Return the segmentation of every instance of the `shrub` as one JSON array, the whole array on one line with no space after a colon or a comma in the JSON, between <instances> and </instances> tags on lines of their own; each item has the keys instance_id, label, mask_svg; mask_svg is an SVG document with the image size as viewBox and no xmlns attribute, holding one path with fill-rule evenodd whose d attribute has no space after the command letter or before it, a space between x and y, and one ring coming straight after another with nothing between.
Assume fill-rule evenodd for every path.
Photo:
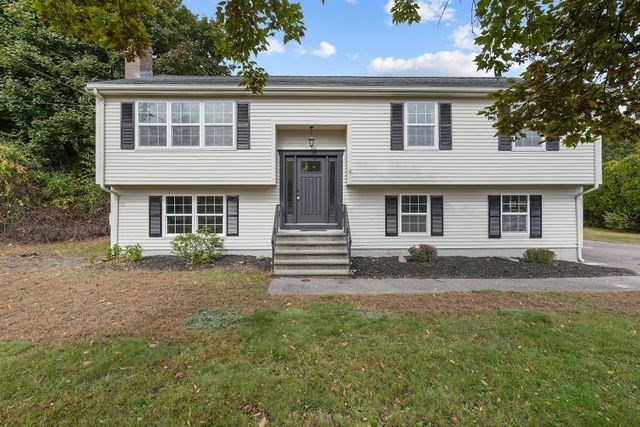
<instances>
[{"instance_id":1,"label":"shrub","mask_svg":"<svg viewBox=\"0 0 640 427\"><path fill-rule=\"evenodd\" d=\"M221 250L223 247L223 239L217 235L207 227L203 227L194 233L188 233L177 236L171 243L172 253L186 259L191 263L196 264L205 264L213 262L221 257Z\"/></svg>"},{"instance_id":2,"label":"shrub","mask_svg":"<svg viewBox=\"0 0 640 427\"><path fill-rule=\"evenodd\" d=\"M616 211L612 212L606 212L604 215L604 223L606 228L617 230L633 230L638 222L638 218L627 212Z\"/></svg>"},{"instance_id":3,"label":"shrub","mask_svg":"<svg viewBox=\"0 0 640 427\"><path fill-rule=\"evenodd\" d=\"M123 257L124 257L126 261L131 262L139 262L142 258L142 254L143 252L140 244L136 243L135 245L127 245L124 249Z\"/></svg>"},{"instance_id":4,"label":"shrub","mask_svg":"<svg viewBox=\"0 0 640 427\"><path fill-rule=\"evenodd\" d=\"M121 245L117 244L112 245L114 246L107 247L105 254L105 258L107 261L115 259L119 257L122 251Z\"/></svg>"},{"instance_id":5,"label":"shrub","mask_svg":"<svg viewBox=\"0 0 640 427\"><path fill-rule=\"evenodd\" d=\"M438 255L437 247L430 245L425 244L421 244L417 246L413 246L408 250L413 260L421 262L425 262L429 263L437 261Z\"/></svg>"},{"instance_id":6,"label":"shrub","mask_svg":"<svg viewBox=\"0 0 640 427\"><path fill-rule=\"evenodd\" d=\"M555 252L549 249L539 248L532 248L526 250L523 255L525 262L530 263L547 264L551 264L555 260L556 256Z\"/></svg>"}]
</instances>

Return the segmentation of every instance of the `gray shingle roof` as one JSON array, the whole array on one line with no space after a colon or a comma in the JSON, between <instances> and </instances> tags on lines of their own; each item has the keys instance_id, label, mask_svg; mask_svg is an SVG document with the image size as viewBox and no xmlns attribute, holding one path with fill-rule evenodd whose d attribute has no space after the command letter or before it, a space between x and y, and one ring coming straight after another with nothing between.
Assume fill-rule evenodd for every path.
<instances>
[{"instance_id":1,"label":"gray shingle roof","mask_svg":"<svg viewBox=\"0 0 640 427\"><path fill-rule=\"evenodd\" d=\"M343 76L270 76L266 87L399 87L431 87L435 88L444 87L494 88L498 89L508 87L509 83L504 78L480 77L365 77ZM133 79L126 79L96 82L91 84L98 85L134 85L138 84L153 85L216 85L232 87L240 84L242 78L233 76L181 76L159 75L151 78Z\"/></svg>"}]
</instances>

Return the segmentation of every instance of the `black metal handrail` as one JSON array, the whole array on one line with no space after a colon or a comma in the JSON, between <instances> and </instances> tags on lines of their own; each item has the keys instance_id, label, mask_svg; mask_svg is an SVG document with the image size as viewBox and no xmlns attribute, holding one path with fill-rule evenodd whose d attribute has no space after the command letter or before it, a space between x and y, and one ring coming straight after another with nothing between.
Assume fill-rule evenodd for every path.
<instances>
[{"instance_id":1,"label":"black metal handrail","mask_svg":"<svg viewBox=\"0 0 640 427\"><path fill-rule=\"evenodd\" d=\"M350 263L351 261L351 250L352 240L349 220L347 207L344 203L342 206L342 216L343 228L347 245L348 255Z\"/></svg>"},{"instance_id":2,"label":"black metal handrail","mask_svg":"<svg viewBox=\"0 0 640 427\"><path fill-rule=\"evenodd\" d=\"M272 255L271 259L272 263L272 272L274 269L274 264L275 252L277 237L280 225L280 204L277 204L276 206L273 225L271 242L272 248Z\"/></svg>"}]
</instances>

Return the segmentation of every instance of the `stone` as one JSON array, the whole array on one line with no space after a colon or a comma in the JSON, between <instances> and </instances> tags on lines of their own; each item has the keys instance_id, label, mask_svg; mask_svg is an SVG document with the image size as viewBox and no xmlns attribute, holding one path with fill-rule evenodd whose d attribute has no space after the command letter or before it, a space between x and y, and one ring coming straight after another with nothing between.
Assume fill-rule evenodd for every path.
<instances>
[{"instance_id":1,"label":"stone","mask_svg":"<svg viewBox=\"0 0 640 427\"><path fill-rule=\"evenodd\" d=\"M407 259L403 256L398 256L398 262L401 263L407 263Z\"/></svg>"}]
</instances>

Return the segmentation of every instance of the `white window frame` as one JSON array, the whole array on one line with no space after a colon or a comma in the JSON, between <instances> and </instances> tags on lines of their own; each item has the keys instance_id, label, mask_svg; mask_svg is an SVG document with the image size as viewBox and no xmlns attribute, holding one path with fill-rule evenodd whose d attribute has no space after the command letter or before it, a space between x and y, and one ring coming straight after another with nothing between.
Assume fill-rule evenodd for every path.
<instances>
[{"instance_id":1,"label":"white window frame","mask_svg":"<svg viewBox=\"0 0 640 427\"><path fill-rule=\"evenodd\" d=\"M439 122L439 106L437 102L433 101L413 101L409 102L404 102L404 145L406 150L439 150L439 130L438 126ZM433 104L434 108L434 124L409 124L409 117L408 108L409 104ZM421 146L409 145L408 140L409 140L408 131L409 127L433 127L434 131L434 142L433 146Z\"/></svg>"},{"instance_id":2,"label":"white window frame","mask_svg":"<svg viewBox=\"0 0 640 427\"><path fill-rule=\"evenodd\" d=\"M182 99L163 100L151 99L140 99L135 102L135 145L136 149L145 150L152 150L191 151L199 149L203 150L220 151L231 151L236 150L237 144L237 102L233 100L220 100L212 99L204 100ZM227 147L205 146L205 114L204 102L222 102L231 103L232 107L232 134L233 142L232 146ZM173 136L173 125L180 126L196 126L196 124L180 123L173 123L172 118L172 103L178 103L182 102L199 102L199 116L200 120L197 125L199 128L199 146L173 146L172 142ZM163 103L166 105L167 117L166 123L162 124L141 124L138 119L139 115L139 103ZM166 126L167 132L167 146L140 146L140 126L155 126Z\"/></svg>"},{"instance_id":3,"label":"white window frame","mask_svg":"<svg viewBox=\"0 0 640 427\"><path fill-rule=\"evenodd\" d=\"M422 193L405 193L398 195L398 210L397 215L399 219L398 224L398 231L399 235L403 235L414 236L418 235L421 236L430 236L431 230L431 226L430 222L431 216L431 212L430 195ZM403 223L402 200L403 196L422 196L426 197L427 201L427 210L426 214L405 213L408 215L422 215L426 216L426 232L404 232L402 227Z\"/></svg>"},{"instance_id":4,"label":"white window frame","mask_svg":"<svg viewBox=\"0 0 640 427\"><path fill-rule=\"evenodd\" d=\"M544 142L533 146L524 146L524 147L516 145L517 141L524 139L525 138L519 137L518 140L512 142L512 150L517 151L544 151L546 150L546 146ZM529 129L525 129L525 131L534 132L535 134L535 132ZM542 139L536 132L536 134L541 141Z\"/></svg>"},{"instance_id":5,"label":"white window frame","mask_svg":"<svg viewBox=\"0 0 640 427\"><path fill-rule=\"evenodd\" d=\"M525 194L521 193L517 194L510 193L506 194L501 194L500 197L500 226L502 234L520 236L529 235L530 217L530 194ZM507 213L503 212L503 197L506 196L525 196L527 201L527 209L526 213L510 213L512 212ZM526 227L526 231L504 231L503 227L504 223L503 217L506 215L515 215L526 216L526 222L525 220Z\"/></svg>"},{"instance_id":6,"label":"white window frame","mask_svg":"<svg viewBox=\"0 0 640 427\"><path fill-rule=\"evenodd\" d=\"M168 225L167 216L189 216L187 215L181 215L167 214L167 197L192 197L192 233L195 233L198 228L197 197L223 197L222 203L223 209L222 214L213 214L201 215L204 216L222 216L222 233L216 235L222 237L226 237L227 227L227 194L185 193L172 193L163 195L163 207L164 235L170 237L175 237L184 233L168 233Z\"/></svg>"},{"instance_id":7,"label":"white window frame","mask_svg":"<svg viewBox=\"0 0 640 427\"><path fill-rule=\"evenodd\" d=\"M201 132L201 141L202 147L206 149L225 150L235 149L237 144L236 140L237 136L236 128L237 124L237 106L235 101L217 100L204 100L201 104L202 129ZM221 147L217 146L205 146L205 130L207 126L228 126L231 125L232 133L232 145L227 147L225 146ZM215 123L206 123L205 106L206 103L231 103L232 115L232 123L223 123L219 124Z\"/></svg>"},{"instance_id":8,"label":"white window frame","mask_svg":"<svg viewBox=\"0 0 640 427\"><path fill-rule=\"evenodd\" d=\"M135 102L135 110L134 114L135 126L135 142L136 148L145 149L165 149L170 148L171 144L170 137L170 127L169 125L171 113L167 102L162 100L141 100ZM165 123L141 123L139 120L139 107L140 103L155 103L159 104L164 103L165 105L166 119ZM140 145L140 127L159 127L164 126L166 130L166 146L144 146Z\"/></svg>"},{"instance_id":9,"label":"white window frame","mask_svg":"<svg viewBox=\"0 0 640 427\"><path fill-rule=\"evenodd\" d=\"M169 115L168 119L170 122L170 135L169 144L170 148L177 149L186 149L188 150L200 148L203 146L202 136L203 137L202 125L203 121L203 109L201 101L191 100L174 100L168 101L168 107ZM199 119L198 123L173 123L173 103L198 103L198 109ZM173 132L174 126L194 127L198 127L199 144L192 146L173 146Z\"/></svg>"}]
</instances>

